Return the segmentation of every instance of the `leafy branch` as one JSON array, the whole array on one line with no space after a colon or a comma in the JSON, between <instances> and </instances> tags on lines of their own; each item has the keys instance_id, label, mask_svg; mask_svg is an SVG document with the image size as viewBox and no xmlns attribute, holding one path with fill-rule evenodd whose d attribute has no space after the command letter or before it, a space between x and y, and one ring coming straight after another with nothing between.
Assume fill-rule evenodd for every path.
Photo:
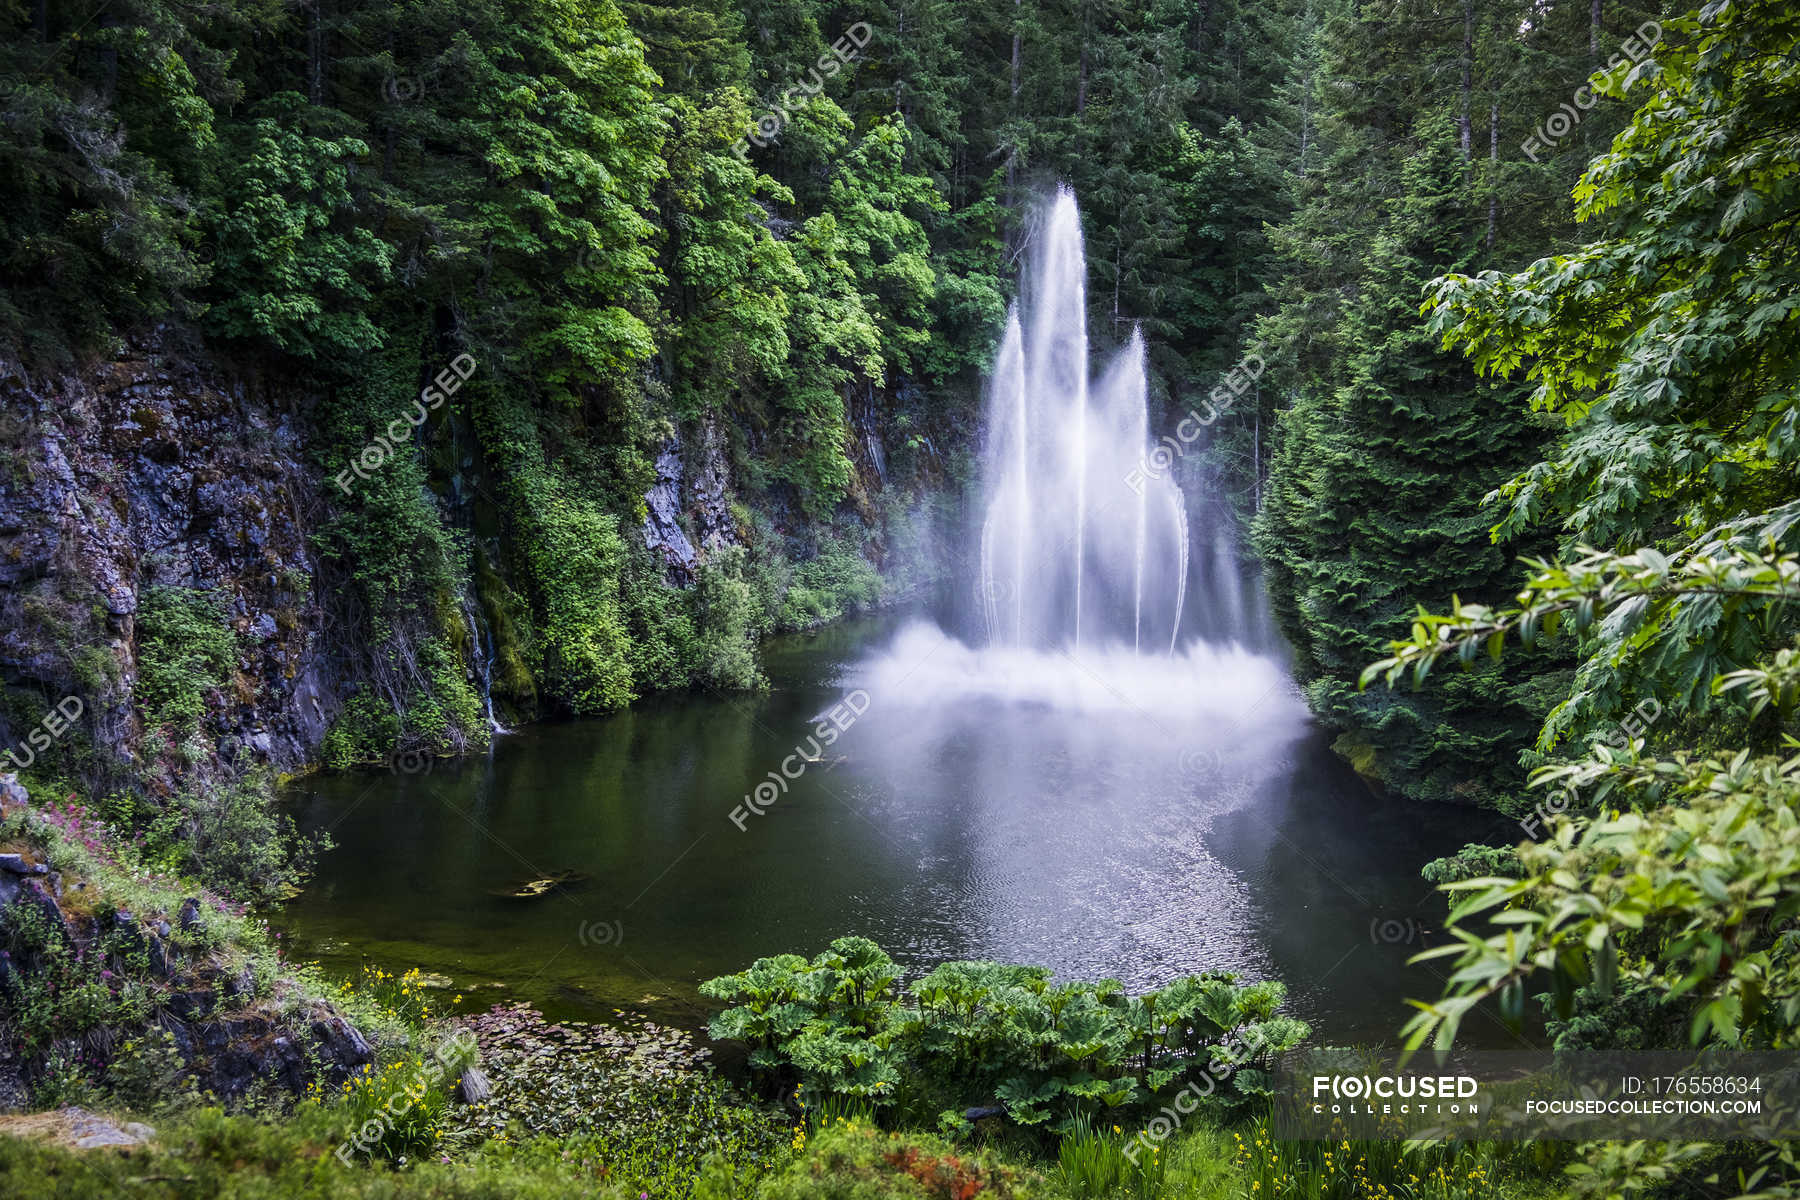
<instances>
[{"instance_id":1,"label":"leafy branch","mask_svg":"<svg viewBox=\"0 0 1800 1200\"><path fill-rule=\"evenodd\" d=\"M1381 677L1391 686L1410 669L1414 686L1420 686L1438 660L1452 655L1466 667L1483 651L1498 661L1511 634L1529 649L1542 637L1553 637L1568 619L1578 633L1586 633L1603 617L1618 638L1662 627L1674 605L1707 597L1734 609L1749 601L1800 600L1800 556L1780 552L1772 542L1764 552L1714 542L1671 557L1647 546L1624 556L1582 546L1574 563L1526 558L1531 573L1514 606L1497 608L1453 598L1450 613L1433 614L1421 606L1413 622L1410 638L1389 642L1390 656L1366 667L1358 681L1361 688Z\"/></svg>"}]
</instances>

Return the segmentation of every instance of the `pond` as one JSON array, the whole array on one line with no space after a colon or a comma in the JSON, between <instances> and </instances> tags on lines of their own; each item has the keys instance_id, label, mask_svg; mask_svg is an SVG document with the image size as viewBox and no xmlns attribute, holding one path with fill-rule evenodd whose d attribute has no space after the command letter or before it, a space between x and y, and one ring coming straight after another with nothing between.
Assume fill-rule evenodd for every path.
<instances>
[{"instance_id":1,"label":"pond","mask_svg":"<svg viewBox=\"0 0 1800 1200\"><path fill-rule=\"evenodd\" d=\"M1104 656L974 653L910 616L883 616L776 641L767 648L767 693L654 700L609 718L532 726L499 738L490 754L417 771L309 776L288 789L297 821L334 838L311 886L280 918L297 956L347 971L363 960L440 975L475 1005L525 998L556 1017L599 1018L620 1007L696 1027L710 1011L697 983L775 952L815 953L840 934L867 935L915 971L958 957L1046 964L1065 977L1115 977L1137 991L1208 968L1285 981L1291 1010L1331 1042L1391 1043L1411 997L1437 996L1442 969L1405 960L1439 936L1442 901L1418 875L1421 864L1473 840L1509 840L1509 824L1486 813L1380 798L1333 753L1272 659L1200 644L1179 659L1107 661ZM1512 1036L1485 1018L1467 1027L1465 1045L1508 1046ZM569 880L532 899L505 894L536 878Z\"/></svg>"}]
</instances>

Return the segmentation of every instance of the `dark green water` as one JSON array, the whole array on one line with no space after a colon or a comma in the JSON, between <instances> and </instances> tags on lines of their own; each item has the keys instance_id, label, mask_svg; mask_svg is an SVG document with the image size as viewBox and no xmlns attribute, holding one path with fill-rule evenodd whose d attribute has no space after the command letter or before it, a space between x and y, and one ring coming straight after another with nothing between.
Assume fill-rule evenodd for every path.
<instances>
[{"instance_id":1,"label":"dark green water","mask_svg":"<svg viewBox=\"0 0 1800 1200\"><path fill-rule=\"evenodd\" d=\"M1374 795L1329 750L1267 660L1209 652L1145 676L1094 661L983 657L893 618L836 627L773 647L768 694L652 702L611 718L528 728L499 739L491 755L414 773L313 776L289 793L302 827L329 830L337 845L281 920L300 955L346 971L362 960L445 975L473 1003L525 997L557 1016L594 1017L627 1005L692 1025L706 1017L697 982L775 952L815 952L844 932L872 936L910 968L976 956L1046 964L1066 975L1113 976L1138 989L1206 968L1285 980L1292 1009L1331 1041L1387 1041L1406 1016L1405 997L1438 995L1437 974L1404 961L1433 939L1442 908L1417 868L1472 839L1509 836L1506 825L1467 810L1388 802ZM509 884L561 871L582 872L585 882L533 900L492 895ZM761 816L739 806L785 762L794 778ZM809 744L819 716L849 697L831 746ZM1508 1045L1503 1030L1475 1025L1467 1044Z\"/></svg>"}]
</instances>

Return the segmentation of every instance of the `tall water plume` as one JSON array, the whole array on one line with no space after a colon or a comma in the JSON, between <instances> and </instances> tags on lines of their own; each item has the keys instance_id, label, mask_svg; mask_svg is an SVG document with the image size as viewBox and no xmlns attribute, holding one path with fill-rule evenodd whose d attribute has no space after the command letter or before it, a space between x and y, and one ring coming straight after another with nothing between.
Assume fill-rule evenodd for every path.
<instances>
[{"instance_id":1,"label":"tall water plume","mask_svg":"<svg viewBox=\"0 0 1800 1200\"><path fill-rule=\"evenodd\" d=\"M1020 302L1010 314L989 391L986 515L981 539L981 594L991 641L1033 650L1125 645L1138 653L1171 652L1180 633L1188 570L1188 532L1184 496L1169 477L1142 471L1149 445L1145 348L1136 331L1096 379L1090 379L1085 296L1085 266L1078 207L1065 187L1048 208Z\"/></svg>"}]
</instances>

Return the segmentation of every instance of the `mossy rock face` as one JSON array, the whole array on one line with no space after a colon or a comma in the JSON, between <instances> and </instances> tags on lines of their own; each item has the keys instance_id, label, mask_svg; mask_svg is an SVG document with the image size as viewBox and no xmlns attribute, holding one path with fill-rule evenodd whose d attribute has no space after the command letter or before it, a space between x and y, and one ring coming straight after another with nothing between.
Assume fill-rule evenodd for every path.
<instances>
[{"instance_id":1,"label":"mossy rock face","mask_svg":"<svg viewBox=\"0 0 1800 1200\"><path fill-rule=\"evenodd\" d=\"M1347 762L1358 775L1371 785L1379 789L1385 789L1386 780L1376 747L1359 733L1346 732L1334 740L1331 745L1332 750Z\"/></svg>"},{"instance_id":2,"label":"mossy rock face","mask_svg":"<svg viewBox=\"0 0 1800 1200\"><path fill-rule=\"evenodd\" d=\"M203 1095L228 1106L291 1102L313 1081L341 1082L374 1058L371 1043L340 1011L287 972L261 924L246 917L242 907L176 876L149 870L103 826L73 806L39 810L9 776L2 776L0 792L12 792L0 825L0 901L11 895L0 917L0 983L6 1020L0 1035L0 1109L17 1105L21 1089L40 1107L90 1103L102 1095L124 1104L198 1103Z\"/></svg>"}]
</instances>

